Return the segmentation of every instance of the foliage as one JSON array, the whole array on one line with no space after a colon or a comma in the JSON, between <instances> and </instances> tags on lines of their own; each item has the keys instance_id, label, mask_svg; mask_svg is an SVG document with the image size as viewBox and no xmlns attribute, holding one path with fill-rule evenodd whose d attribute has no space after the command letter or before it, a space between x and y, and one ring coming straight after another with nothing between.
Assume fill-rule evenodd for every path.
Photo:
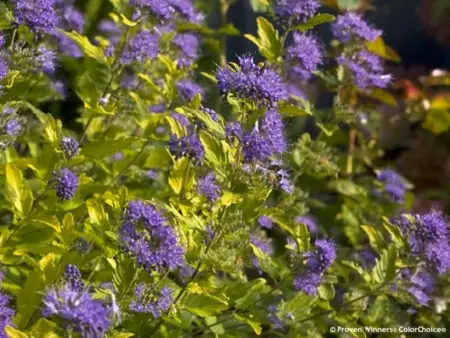
<instances>
[{"instance_id":1,"label":"foliage","mask_svg":"<svg viewBox=\"0 0 450 338\"><path fill-rule=\"evenodd\" d=\"M135 0L86 1L84 14L72 1L16 0L0 5L0 203L0 253L3 281L0 296L0 337L247 337L254 336L319 337L327 335L331 326L355 327L443 326L449 317L442 304L447 304L450 261L449 222L444 214L434 209L418 215L410 212L413 199L412 184L381 162L382 150L378 142L380 102L395 107L396 99L387 91L393 80L383 69L383 60L399 62L399 56L384 42L379 31L354 12L322 13L316 0L302 2L251 0L251 6L259 13L256 36L242 33L225 20L217 30L206 26L206 17L217 7L223 20L232 1L219 0L210 8L211 1ZM450 128L447 100L434 98L422 126L435 133L445 133ZM226 36L242 35L255 44L263 61L259 63L250 55L239 56L237 63L226 61ZM334 95L332 106L318 109L302 91L306 82L311 80ZM78 123L69 128L59 117L66 102L75 102ZM312 31L318 26L330 25L334 38L328 52ZM331 9L352 10L359 6L357 1L327 1ZM313 126L308 133L297 127L307 121ZM100 17L104 8L110 19Z\"/></svg>"}]
</instances>

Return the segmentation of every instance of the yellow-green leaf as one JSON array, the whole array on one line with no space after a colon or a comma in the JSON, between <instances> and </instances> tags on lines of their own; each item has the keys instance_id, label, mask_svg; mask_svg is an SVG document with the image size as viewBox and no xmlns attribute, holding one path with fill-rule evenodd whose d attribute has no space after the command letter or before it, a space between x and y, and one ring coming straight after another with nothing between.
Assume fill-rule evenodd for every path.
<instances>
[{"instance_id":1,"label":"yellow-green leaf","mask_svg":"<svg viewBox=\"0 0 450 338\"><path fill-rule=\"evenodd\" d=\"M104 53L104 51L99 47L92 44L87 37L82 35L75 31L69 32L61 31L61 32L76 43L83 51L86 56L93 58L99 61L105 62L106 60Z\"/></svg>"},{"instance_id":2,"label":"yellow-green leaf","mask_svg":"<svg viewBox=\"0 0 450 338\"><path fill-rule=\"evenodd\" d=\"M385 43L381 36L379 37L373 41L367 41L366 44L367 49L374 54L375 54L385 59L396 62L401 62L401 59L397 52L387 45Z\"/></svg>"}]
</instances>

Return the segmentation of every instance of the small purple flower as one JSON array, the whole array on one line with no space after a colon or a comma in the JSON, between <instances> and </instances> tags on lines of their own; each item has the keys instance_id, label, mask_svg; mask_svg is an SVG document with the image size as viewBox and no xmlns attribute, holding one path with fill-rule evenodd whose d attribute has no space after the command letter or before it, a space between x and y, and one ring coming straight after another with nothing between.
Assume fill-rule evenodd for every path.
<instances>
[{"instance_id":1,"label":"small purple flower","mask_svg":"<svg viewBox=\"0 0 450 338\"><path fill-rule=\"evenodd\" d=\"M61 149L64 153L67 158L70 159L74 157L79 153L80 149L78 141L75 138L71 137L63 137L61 141L60 146Z\"/></svg>"},{"instance_id":2,"label":"small purple flower","mask_svg":"<svg viewBox=\"0 0 450 338\"><path fill-rule=\"evenodd\" d=\"M202 87L195 82L189 79L185 79L180 81L176 84L176 87L178 91L180 99L184 102L188 102L192 100L196 94L201 94L199 95L204 96L204 91Z\"/></svg>"},{"instance_id":3,"label":"small purple flower","mask_svg":"<svg viewBox=\"0 0 450 338\"><path fill-rule=\"evenodd\" d=\"M424 271L417 271L410 279L411 285L408 289L409 293L414 296L418 303L424 306L428 305L430 299L429 295L433 292L434 286L434 280L432 276L428 272Z\"/></svg>"},{"instance_id":4,"label":"small purple flower","mask_svg":"<svg viewBox=\"0 0 450 338\"><path fill-rule=\"evenodd\" d=\"M200 23L203 19L203 15L197 11L193 3L193 0L167 0L167 1L176 11L183 19L193 23Z\"/></svg>"},{"instance_id":5,"label":"small purple flower","mask_svg":"<svg viewBox=\"0 0 450 338\"><path fill-rule=\"evenodd\" d=\"M10 118L5 124L4 128L4 132L8 135L12 137L17 137L19 134L22 128L22 126L18 119L14 118Z\"/></svg>"},{"instance_id":6,"label":"small purple flower","mask_svg":"<svg viewBox=\"0 0 450 338\"><path fill-rule=\"evenodd\" d=\"M15 311L11 309L10 304L9 306L11 298L7 295L2 292L0 292L0 338L8 338L8 336L5 331L6 326L12 326L12 318L15 314ZM0 272L0 283L2 282L4 277L2 272L1 274Z\"/></svg>"},{"instance_id":7,"label":"small purple flower","mask_svg":"<svg viewBox=\"0 0 450 338\"><path fill-rule=\"evenodd\" d=\"M147 271L159 270L157 271L173 270L183 265L184 250L179 244L178 238L173 228L165 224L165 220L155 207L139 200L136 200L129 203L124 215L123 223L119 230L121 246L125 253L133 257L138 265L143 267Z\"/></svg>"},{"instance_id":8,"label":"small purple flower","mask_svg":"<svg viewBox=\"0 0 450 338\"><path fill-rule=\"evenodd\" d=\"M189 135L178 139L175 135L171 135L171 139L169 143L169 149L171 154L176 158L186 157L191 159L197 162L202 162L204 155L204 150L203 146L198 138L196 134L193 133Z\"/></svg>"},{"instance_id":9,"label":"small purple flower","mask_svg":"<svg viewBox=\"0 0 450 338\"><path fill-rule=\"evenodd\" d=\"M237 122L229 122L225 127L225 134L228 139L235 139L242 140L243 138L243 132L241 124Z\"/></svg>"},{"instance_id":10,"label":"small purple flower","mask_svg":"<svg viewBox=\"0 0 450 338\"><path fill-rule=\"evenodd\" d=\"M62 277L63 277L64 282L72 288L70 289L81 292L84 288L84 282L83 282L81 274L78 268L74 265L68 264L65 269Z\"/></svg>"},{"instance_id":11,"label":"small purple flower","mask_svg":"<svg viewBox=\"0 0 450 338\"><path fill-rule=\"evenodd\" d=\"M270 145L270 152L273 154L281 154L285 152L287 147L284 132L284 126L281 115L277 111L273 109L268 109L265 114L262 121L262 129L264 133L266 138Z\"/></svg>"},{"instance_id":12,"label":"small purple flower","mask_svg":"<svg viewBox=\"0 0 450 338\"><path fill-rule=\"evenodd\" d=\"M135 297L129 306L130 310L134 312L141 313L151 314L154 318L158 318L162 316L166 311L168 311L173 301L172 290L166 286L161 289L156 293L154 289L151 285L147 285L143 283L141 283L135 288L134 293Z\"/></svg>"},{"instance_id":13,"label":"small purple flower","mask_svg":"<svg viewBox=\"0 0 450 338\"><path fill-rule=\"evenodd\" d=\"M182 126L186 127L190 125L190 123L187 117L187 116L184 115L176 112L173 112L169 115L173 118Z\"/></svg>"},{"instance_id":14,"label":"small purple flower","mask_svg":"<svg viewBox=\"0 0 450 338\"><path fill-rule=\"evenodd\" d=\"M294 284L294 289L298 291L301 291L306 294L312 296L316 295L317 291L317 287L318 287L321 281L321 275L317 273L311 272L309 272L302 275L295 277L294 279L293 286Z\"/></svg>"},{"instance_id":15,"label":"small purple flower","mask_svg":"<svg viewBox=\"0 0 450 338\"><path fill-rule=\"evenodd\" d=\"M319 0L277 0L275 4L275 13L278 20L288 23L303 22L307 21L310 18L315 15L319 7L321 6Z\"/></svg>"},{"instance_id":16,"label":"small purple flower","mask_svg":"<svg viewBox=\"0 0 450 338\"><path fill-rule=\"evenodd\" d=\"M161 20L168 20L172 18L175 12L174 8L171 6L167 0L130 0L130 5L149 10L152 15Z\"/></svg>"},{"instance_id":17,"label":"small purple flower","mask_svg":"<svg viewBox=\"0 0 450 338\"><path fill-rule=\"evenodd\" d=\"M261 227L267 229L271 229L273 228L273 224L272 220L268 217L264 215L258 218L258 222Z\"/></svg>"},{"instance_id":18,"label":"small purple flower","mask_svg":"<svg viewBox=\"0 0 450 338\"><path fill-rule=\"evenodd\" d=\"M206 113L210 116L213 121L219 121L219 114L214 110L213 109L202 106L201 105L200 110Z\"/></svg>"},{"instance_id":19,"label":"small purple flower","mask_svg":"<svg viewBox=\"0 0 450 338\"><path fill-rule=\"evenodd\" d=\"M218 87L221 94L225 95L229 93L235 93L238 97L247 99L258 103L258 105L271 107L275 106L277 102L287 97L286 88L280 75L273 69L269 67L259 68L254 62L253 58L249 56L239 57L240 71L233 70L228 66L219 68L216 73L216 78L218 82Z\"/></svg>"},{"instance_id":20,"label":"small purple flower","mask_svg":"<svg viewBox=\"0 0 450 338\"><path fill-rule=\"evenodd\" d=\"M382 31L376 29L367 23L359 14L352 12L348 12L338 16L336 22L332 24L332 30L334 37L343 43L347 43L352 39L360 39L369 41L373 41L377 38L382 35Z\"/></svg>"},{"instance_id":21,"label":"small purple flower","mask_svg":"<svg viewBox=\"0 0 450 338\"><path fill-rule=\"evenodd\" d=\"M295 218L295 222L298 224L300 223L305 224L308 229L310 233L314 234L317 233L318 225L317 227L317 222L315 218L311 216L307 215L305 216L298 216Z\"/></svg>"},{"instance_id":22,"label":"small purple flower","mask_svg":"<svg viewBox=\"0 0 450 338\"><path fill-rule=\"evenodd\" d=\"M154 170L149 169L151 170L147 170L145 174L146 176L147 177L153 180L156 180L158 177L158 172Z\"/></svg>"},{"instance_id":23,"label":"small purple flower","mask_svg":"<svg viewBox=\"0 0 450 338\"><path fill-rule=\"evenodd\" d=\"M89 251L89 244L84 238L80 237L76 239L75 240L72 245L72 248L79 253L83 255L87 254Z\"/></svg>"},{"instance_id":24,"label":"small purple flower","mask_svg":"<svg viewBox=\"0 0 450 338\"><path fill-rule=\"evenodd\" d=\"M290 79L294 80L297 78L301 80L308 80L311 76L313 72L317 70L318 66L322 63L322 52L321 47L317 38L310 34L302 33L294 33L293 37L293 41L291 45L287 47L286 51L285 60L287 63L286 71Z\"/></svg>"},{"instance_id":25,"label":"small purple flower","mask_svg":"<svg viewBox=\"0 0 450 338\"><path fill-rule=\"evenodd\" d=\"M250 243L259 248L263 253L267 255L271 255L273 252L273 247L270 239L259 236L254 235L250 235Z\"/></svg>"},{"instance_id":26,"label":"small purple flower","mask_svg":"<svg viewBox=\"0 0 450 338\"><path fill-rule=\"evenodd\" d=\"M179 51L178 64L182 68L191 66L198 57L199 42L199 38L196 34L190 33L178 33L173 40L173 44L177 47Z\"/></svg>"},{"instance_id":27,"label":"small purple flower","mask_svg":"<svg viewBox=\"0 0 450 338\"><path fill-rule=\"evenodd\" d=\"M56 69L56 63L57 57L55 52L46 48L47 47L41 46L38 50L39 54L36 59L44 73L49 74L51 74L50 75L54 73Z\"/></svg>"},{"instance_id":28,"label":"small purple flower","mask_svg":"<svg viewBox=\"0 0 450 338\"><path fill-rule=\"evenodd\" d=\"M55 32L60 20L57 14L55 6L55 0L12 0L15 17L18 23L24 25L28 26L31 30L37 34L51 34Z\"/></svg>"},{"instance_id":29,"label":"small purple flower","mask_svg":"<svg viewBox=\"0 0 450 338\"><path fill-rule=\"evenodd\" d=\"M0 58L0 81L6 78L6 77L8 73L8 65L6 61L1 57Z\"/></svg>"},{"instance_id":30,"label":"small purple flower","mask_svg":"<svg viewBox=\"0 0 450 338\"><path fill-rule=\"evenodd\" d=\"M220 196L220 189L217 185L215 179L214 173L210 172L206 176L199 180L198 185L198 192L212 202L215 202Z\"/></svg>"},{"instance_id":31,"label":"small purple flower","mask_svg":"<svg viewBox=\"0 0 450 338\"><path fill-rule=\"evenodd\" d=\"M328 239L317 239L314 244L315 250L312 252L306 254L307 260L306 267L307 265L308 270L314 273L321 274L330 267L336 258L336 245L332 240Z\"/></svg>"},{"instance_id":32,"label":"small purple flower","mask_svg":"<svg viewBox=\"0 0 450 338\"><path fill-rule=\"evenodd\" d=\"M154 33L147 30L143 30L138 33L132 38L130 40L125 49L121 58L121 63L125 65L131 64L133 62L143 63L147 60L156 58L159 52L159 47L158 36Z\"/></svg>"},{"instance_id":33,"label":"small purple flower","mask_svg":"<svg viewBox=\"0 0 450 338\"><path fill-rule=\"evenodd\" d=\"M348 68L352 74L356 84L361 90L365 90L370 87L386 88L390 84L392 79L391 75L385 73L382 64L381 59L377 56L365 50L363 50L348 56L342 56L338 57L338 63Z\"/></svg>"},{"instance_id":34,"label":"small purple flower","mask_svg":"<svg viewBox=\"0 0 450 338\"><path fill-rule=\"evenodd\" d=\"M58 173L54 173L54 177L51 181L54 183L54 187L57 196L61 199L65 200L69 200L74 197L79 185L79 181L78 177L74 172L66 168L62 168Z\"/></svg>"},{"instance_id":35,"label":"small purple flower","mask_svg":"<svg viewBox=\"0 0 450 338\"><path fill-rule=\"evenodd\" d=\"M3 35L0 31L0 48L3 47L3 46L5 42L5 40Z\"/></svg>"},{"instance_id":36,"label":"small purple flower","mask_svg":"<svg viewBox=\"0 0 450 338\"><path fill-rule=\"evenodd\" d=\"M58 317L63 321L65 328L79 333L81 338L103 337L111 325L111 313L109 309L104 303L99 300L94 300L90 294L86 291L73 290L68 284L60 288L48 288L43 300L44 306L41 313L45 317Z\"/></svg>"}]
</instances>

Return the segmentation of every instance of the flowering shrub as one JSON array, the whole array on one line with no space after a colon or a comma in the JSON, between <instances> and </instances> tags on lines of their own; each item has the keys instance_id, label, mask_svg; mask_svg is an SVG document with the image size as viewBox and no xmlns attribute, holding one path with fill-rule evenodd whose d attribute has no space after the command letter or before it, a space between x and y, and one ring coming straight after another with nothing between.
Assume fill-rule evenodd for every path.
<instances>
[{"instance_id":1,"label":"flowering shrub","mask_svg":"<svg viewBox=\"0 0 450 338\"><path fill-rule=\"evenodd\" d=\"M382 150L377 143L377 101L393 104L396 100L386 91L393 79L383 68L383 59L396 60L396 54L383 43L382 32L357 13L345 11L325 15L318 0L251 1L255 7L266 14L257 18L257 35L244 35L257 47L259 55L239 55L236 62L226 62L226 36L241 33L225 19L231 0L217 0L223 26L213 30L206 25L211 0L195 3L190 0L109 0L109 19L99 19L101 1L89 1L84 15L71 0L14 0L0 4L0 185L0 253L2 289L0 295L0 337L245 337L256 336L321 337L333 326L356 327L442 326L448 318L445 309L450 262L449 221L439 209L411 215L412 184L380 160ZM319 110L303 92L303 84L311 79L335 96L332 106ZM71 129L53 114L66 115L60 108L76 105L78 124ZM329 49L313 31L317 25L328 25L335 39ZM314 125L309 134L297 127L307 119Z\"/></svg>"}]
</instances>

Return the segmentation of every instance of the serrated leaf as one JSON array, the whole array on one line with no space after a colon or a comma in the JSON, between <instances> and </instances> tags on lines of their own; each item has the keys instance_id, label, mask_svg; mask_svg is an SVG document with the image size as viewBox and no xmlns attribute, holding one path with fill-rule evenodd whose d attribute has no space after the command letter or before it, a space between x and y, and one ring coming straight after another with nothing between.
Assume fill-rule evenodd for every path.
<instances>
[{"instance_id":1,"label":"serrated leaf","mask_svg":"<svg viewBox=\"0 0 450 338\"><path fill-rule=\"evenodd\" d=\"M247 291L244 295L236 300L236 308L241 309L245 309L251 305L260 297L262 292L266 286L266 280L262 278L255 279L257 280L249 282L245 285L241 286Z\"/></svg>"},{"instance_id":2,"label":"serrated leaf","mask_svg":"<svg viewBox=\"0 0 450 338\"><path fill-rule=\"evenodd\" d=\"M82 35L75 31L70 32L60 31L77 44L84 53L87 56L102 62L105 62L106 60L104 53L104 51L99 47L92 44L87 37Z\"/></svg>"},{"instance_id":3,"label":"serrated leaf","mask_svg":"<svg viewBox=\"0 0 450 338\"><path fill-rule=\"evenodd\" d=\"M257 17L257 32L258 36L257 38L248 34L243 35L248 39L254 43L258 48L261 54L262 55L272 62L275 62L277 58L281 55L281 43L280 38L278 32L268 20L262 17Z\"/></svg>"},{"instance_id":4,"label":"serrated leaf","mask_svg":"<svg viewBox=\"0 0 450 338\"><path fill-rule=\"evenodd\" d=\"M302 117L312 115L311 112L306 111L306 110L301 108L297 106L291 105L286 105L285 106L281 106L278 110L281 115L288 117Z\"/></svg>"},{"instance_id":5,"label":"serrated leaf","mask_svg":"<svg viewBox=\"0 0 450 338\"><path fill-rule=\"evenodd\" d=\"M228 308L228 302L216 296L205 294L193 294L188 294L184 302L184 308L188 311L192 313L201 317L207 317L215 315L222 312Z\"/></svg>"},{"instance_id":6,"label":"serrated leaf","mask_svg":"<svg viewBox=\"0 0 450 338\"><path fill-rule=\"evenodd\" d=\"M27 222L29 224L34 224L46 226L53 228L56 232L60 233L61 231L61 226L57 217L50 215L38 215L37 216L33 216L33 217L28 219Z\"/></svg>"},{"instance_id":7,"label":"serrated leaf","mask_svg":"<svg viewBox=\"0 0 450 338\"><path fill-rule=\"evenodd\" d=\"M369 91L371 92L365 93L365 94L371 98L375 99L390 106L395 107L397 106L397 102L394 96L387 91L382 89L376 88Z\"/></svg>"},{"instance_id":8,"label":"serrated leaf","mask_svg":"<svg viewBox=\"0 0 450 338\"><path fill-rule=\"evenodd\" d=\"M388 249L384 249L381 254L374 267L372 273L373 279L376 283L380 284L389 282L395 277L396 273L397 250L394 245L390 245Z\"/></svg>"},{"instance_id":9,"label":"serrated leaf","mask_svg":"<svg viewBox=\"0 0 450 338\"><path fill-rule=\"evenodd\" d=\"M22 172L10 163L6 163L5 167L6 183L5 191L6 193L6 197L11 203L16 210L22 215L24 211L22 203L22 199L23 183L24 185Z\"/></svg>"},{"instance_id":10,"label":"serrated leaf","mask_svg":"<svg viewBox=\"0 0 450 338\"><path fill-rule=\"evenodd\" d=\"M364 225L360 227L365 231L365 232L369 238L370 244L373 249L377 252L379 252L383 249L385 245L385 241L383 235L376 229L370 226Z\"/></svg>"},{"instance_id":11,"label":"serrated leaf","mask_svg":"<svg viewBox=\"0 0 450 338\"><path fill-rule=\"evenodd\" d=\"M242 315L235 313L234 312L233 317L237 320L246 323L252 328L256 335L260 335L262 331L261 323L256 320L257 319L252 318L252 315Z\"/></svg>"},{"instance_id":12,"label":"serrated leaf","mask_svg":"<svg viewBox=\"0 0 450 338\"><path fill-rule=\"evenodd\" d=\"M170 174L168 182L173 191L178 195L183 191L184 192L189 191L192 187L195 179L195 175L194 171L190 167L190 160L186 158L182 158L175 161L174 167Z\"/></svg>"},{"instance_id":13,"label":"serrated leaf","mask_svg":"<svg viewBox=\"0 0 450 338\"><path fill-rule=\"evenodd\" d=\"M31 333L33 337L50 338L58 338L59 336L56 332L58 328L58 326L54 323L44 318L39 318L33 325L31 329Z\"/></svg>"}]
</instances>

